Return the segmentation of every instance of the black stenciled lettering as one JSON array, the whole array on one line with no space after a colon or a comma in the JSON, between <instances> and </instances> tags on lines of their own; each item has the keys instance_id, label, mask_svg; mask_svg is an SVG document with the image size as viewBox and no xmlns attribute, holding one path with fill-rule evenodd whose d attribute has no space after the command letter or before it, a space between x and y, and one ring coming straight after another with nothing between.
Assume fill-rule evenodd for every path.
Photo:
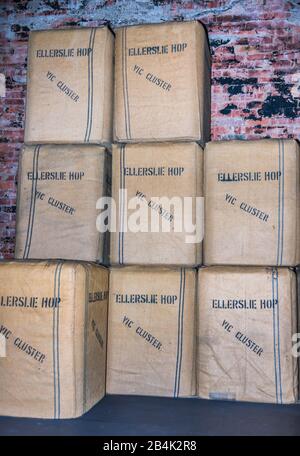
<instances>
[{"instance_id":1,"label":"black stenciled lettering","mask_svg":"<svg viewBox=\"0 0 300 456\"><path fill-rule=\"evenodd\" d=\"M44 200L45 196L45 193L39 192L41 191L36 191L36 199L43 200Z\"/></svg>"},{"instance_id":2,"label":"black stenciled lettering","mask_svg":"<svg viewBox=\"0 0 300 456\"><path fill-rule=\"evenodd\" d=\"M22 339L18 337L16 337L14 341L14 346L36 361L42 364L45 360L46 356L36 348L32 346L28 343Z\"/></svg>"},{"instance_id":3,"label":"black stenciled lettering","mask_svg":"<svg viewBox=\"0 0 300 456\"><path fill-rule=\"evenodd\" d=\"M174 305L178 299L176 295L161 295L160 300L161 304L167 304Z\"/></svg>"},{"instance_id":4,"label":"black stenciled lettering","mask_svg":"<svg viewBox=\"0 0 300 456\"><path fill-rule=\"evenodd\" d=\"M268 214L253 206L245 202L241 202L240 207L241 210L263 221L263 222L267 222L269 218L269 214Z\"/></svg>"},{"instance_id":5,"label":"black stenciled lettering","mask_svg":"<svg viewBox=\"0 0 300 456\"><path fill-rule=\"evenodd\" d=\"M85 175L85 171L69 171L68 173L65 171L38 171L34 173L32 171L28 171L30 172L27 172L27 179L30 180L54 180L59 181L63 180L64 181L68 179L71 180L82 180Z\"/></svg>"},{"instance_id":6,"label":"black stenciled lettering","mask_svg":"<svg viewBox=\"0 0 300 456\"><path fill-rule=\"evenodd\" d=\"M249 310L258 308L257 307L257 300L255 299L212 299L212 308L215 309L230 309L234 310L245 309L249 309Z\"/></svg>"},{"instance_id":7,"label":"black stenciled lettering","mask_svg":"<svg viewBox=\"0 0 300 456\"><path fill-rule=\"evenodd\" d=\"M162 344L158 339L146 330L144 329L140 326L139 325L136 329L136 334L138 335L154 347L159 350L161 350Z\"/></svg>"},{"instance_id":8,"label":"black stenciled lettering","mask_svg":"<svg viewBox=\"0 0 300 456\"><path fill-rule=\"evenodd\" d=\"M48 71L47 72L47 78L51 81L53 82L56 78L56 77L52 72Z\"/></svg>"},{"instance_id":9,"label":"black stenciled lettering","mask_svg":"<svg viewBox=\"0 0 300 456\"><path fill-rule=\"evenodd\" d=\"M236 205L235 204L237 200L237 198L232 195L231 195L227 193L226 193L225 197L225 201L230 204L232 205Z\"/></svg>"},{"instance_id":10,"label":"black stenciled lettering","mask_svg":"<svg viewBox=\"0 0 300 456\"><path fill-rule=\"evenodd\" d=\"M223 320L222 326L227 332L231 332L232 328L233 330L233 325L228 322L229 321Z\"/></svg>"},{"instance_id":11,"label":"black stenciled lettering","mask_svg":"<svg viewBox=\"0 0 300 456\"><path fill-rule=\"evenodd\" d=\"M174 215L170 212L163 208L162 205L157 203L152 200L147 200L147 199L146 195L142 192L138 190L136 192L136 197L145 202L151 210L158 212L160 216L171 223L174 219Z\"/></svg>"},{"instance_id":12,"label":"black stenciled lettering","mask_svg":"<svg viewBox=\"0 0 300 456\"><path fill-rule=\"evenodd\" d=\"M27 176L28 180L54 180L58 181L62 180L66 180L66 172L64 171L39 171L34 173L30 171L30 172L27 173Z\"/></svg>"},{"instance_id":13,"label":"black stenciled lettering","mask_svg":"<svg viewBox=\"0 0 300 456\"><path fill-rule=\"evenodd\" d=\"M173 221L174 217L175 216L161 206L162 205L150 199L148 202L148 207L152 210L158 212L160 216L171 223Z\"/></svg>"},{"instance_id":14,"label":"black stenciled lettering","mask_svg":"<svg viewBox=\"0 0 300 456\"><path fill-rule=\"evenodd\" d=\"M95 320L92 320L91 324L93 332L94 332L96 339L103 350L104 344L104 340L101 334L99 329L98 328L96 323Z\"/></svg>"},{"instance_id":15,"label":"black stenciled lettering","mask_svg":"<svg viewBox=\"0 0 300 456\"><path fill-rule=\"evenodd\" d=\"M48 199L48 204L53 207L58 209L70 215L74 215L76 209L63 202L58 200L55 198L50 196Z\"/></svg>"},{"instance_id":16,"label":"black stenciled lettering","mask_svg":"<svg viewBox=\"0 0 300 456\"><path fill-rule=\"evenodd\" d=\"M150 73L147 73L146 78L148 81L152 83L166 91L170 91L172 86L171 85L169 82L165 81L152 73L148 72Z\"/></svg>"},{"instance_id":17,"label":"black stenciled lettering","mask_svg":"<svg viewBox=\"0 0 300 456\"><path fill-rule=\"evenodd\" d=\"M266 171L264 175L266 181L272 181L276 180L278 181L281 175L281 172L279 171Z\"/></svg>"},{"instance_id":18,"label":"black stenciled lettering","mask_svg":"<svg viewBox=\"0 0 300 456\"><path fill-rule=\"evenodd\" d=\"M263 348L258 345L258 344L243 333L239 331L237 331L235 335L236 340L237 340L248 348L249 350L254 352L257 356L261 357L263 353Z\"/></svg>"},{"instance_id":19,"label":"black stenciled lettering","mask_svg":"<svg viewBox=\"0 0 300 456\"><path fill-rule=\"evenodd\" d=\"M0 334L4 336L6 340L7 338L7 341L12 333L12 331L7 328L3 325L1 323L0 328Z\"/></svg>"},{"instance_id":20,"label":"black stenciled lettering","mask_svg":"<svg viewBox=\"0 0 300 456\"><path fill-rule=\"evenodd\" d=\"M143 56L152 55L161 55L168 54L169 50L169 49L168 45L153 45L151 46L140 47L132 48L128 48L128 56L131 57Z\"/></svg>"},{"instance_id":21,"label":"black stenciled lettering","mask_svg":"<svg viewBox=\"0 0 300 456\"><path fill-rule=\"evenodd\" d=\"M70 171L69 174L69 180L82 180L83 176L84 178L85 173L82 171Z\"/></svg>"},{"instance_id":22,"label":"black stenciled lettering","mask_svg":"<svg viewBox=\"0 0 300 456\"><path fill-rule=\"evenodd\" d=\"M139 294L116 294L115 297L115 302L119 304L156 304L158 303L158 299L157 295Z\"/></svg>"},{"instance_id":23,"label":"black stenciled lettering","mask_svg":"<svg viewBox=\"0 0 300 456\"><path fill-rule=\"evenodd\" d=\"M37 308L38 306L38 297L20 296L0 296L0 307L10 307L15 308L19 307L24 308Z\"/></svg>"},{"instance_id":24,"label":"black stenciled lettering","mask_svg":"<svg viewBox=\"0 0 300 456\"><path fill-rule=\"evenodd\" d=\"M85 57L89 55L92 51L92 48L77 48L76 53L77 57Z\"/></svg>"},{"instance_id":25,"label":"black stenciled lettering","mask_svg":"<svg viewBox=\"0 0 300 456\"><path fill-rule=\"evenodd\" d=\"M278 300L274 299L261 299L260 302L260 308L263 309L272 309L278 304Z\"/></svg>"},{"instance_id":26,"label":"black stenciled lettering","mask_svg":"<svg viewBox=\"0 0 300 456\"><path fill-rule=\"evenodd\" d=\"M141 76L143 73L144 69L141 67L135 64L134 67L134 72Z\"/></svg>"},{"instance_id":27,"label":"black stenciled lettering","mask_svg":"<svg viewBox=\"0 0 300 456\"><path fill-rule=\"evenodd\" d=\"M123 321L122 321L124 325L129 327L130 329L134 323L134 321L133 321L126 316L124 316L123 319Z\"/></svg>"},{"instance_id":28,"label":"black stenciled lettering","mask_svg":"<svg viewBox=\"0 0 300 456\"><path fill-rule=\"evenodd\" d=\"M61 303L61 298L55 297L42 297L41 302L41 307L44 308L49 308L51 309L59 307L60 301Z\"/></svg>"},{"instance_id":29,"label":"black stenciled lettering","mask_svg":"<svg viewBox=\"0 0 300 456\"><path fill-rule=\"evenodd\" d=\"M90 292L89 295L89 302L91 303L96 302L100 302L108 299L108 290L101 290L99 291Z\"/></svg>"},{"instance_id":30,"label":"black stenciled lettering","mask_svg":"<svg viewBox=\"0 0 300 456\"><path fill-rule=\"evenodd\" d=\"M262 177L262 173L260 172L254 171L256 172L249 171L251 172L245 171L247 172L230 172L232 173L224 172L218 172L217 177L218 182L226 183L229 182L231 183L236 182L257 182L261 181Z\"/></svg>"},{"instance_id":31,"label":"black stenciled lettering","mask_svg":"<svg viewBox=\"0 0 300 456\"><path fill-rule=\"evenodd\" d=\"M164 165L159 167L124 167L124 172L125 176L136 177L157 177L164 176L165 174L165 169Z\"/></svg>"},{"instance_id":32,"label":"black stenciled lettering","mask_svg":"<svg viewBox=\"0 0 300 456\"><path fill-rule=\"evenodd\" d=\"M171 45L171 52L174 53L184 52L187 47L187 43L176 43Z\"/></svg>"},{"instance_id":33,"label":"black stenciled lettering","mask_svg":"<svg viewBox=\"0 0 300 456\"><path fill-rule=\"evenodd\" d=\"M57 85L58 89L72 100L77 103L79 100L79 95L67 85L64 81L60 80L61 81L58 81L56 85Z\"/></svg>"},{"instance_id":34,"label":"black stenciled lettering","mask_svg":"<svg viewBox=\"0 0 300 456\"><path fill-rule=\"evenodd\" d=\"M243 201L239 204L239 209L244 212L255 217L260 220L264 222L268 222L269 218L269 214L268 214L257 208ZM235 206L237 201L237 198L232 195L226 192L225 197L225 202L233 206Z\"/></svg>"},{"instance_id":35,"label":"black stenciled lettering","mask_svg":"<svg viewBox=\"0 0 300 456\"><path fill-rule=\"evenodd\" d=\"M138 190L136 192L136 197L140 199L145 199L146 197L146 195L142 192Z\"/></svg>"},{"instance_id":36,"label":"black stenciled lettering","mask_svg":"<svg viewBox=\"0 0 300 456\"><path fill-rule=\"evenodd\" d=\"M71 58L75 56L74 48L63 48L61 49L38 49L35 54L37 58Z\"/></svg>"},{"instance_id":37,"label":"black stenciled lettering","mask_svg":"<svg viewBox=\"0 0 300 456\"><path fill-rule=\"evenodd\" d=\"M168 167L168 175L171 176L179 176L179 177L183 175L184 171L184 167Z\"/></svg>"}]
</instances>

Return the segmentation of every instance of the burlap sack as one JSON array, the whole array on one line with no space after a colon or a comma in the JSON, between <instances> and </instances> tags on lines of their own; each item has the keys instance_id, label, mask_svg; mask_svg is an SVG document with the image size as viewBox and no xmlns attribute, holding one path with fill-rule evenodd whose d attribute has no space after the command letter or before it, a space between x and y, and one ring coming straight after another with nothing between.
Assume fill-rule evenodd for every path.
<instances>
[{"instance_id":1,"label":"burlap sack","mask_svg":"<svg viewBox=\"0 0 300 456\"><path fill-rule=\"evenodd\" d=\"M107 392L113 394L122 394L181 397L194 395L195 389L194 346L194 339L195 270L189 269L145 268L126 267L122 268L112 268L110 276L110 292L108 337Z\"/></svg>"},{"instance_id":2,"label":"burlap sack","mask_svg":"<svg viewBox=\"0 0 300 456\"><path fill-rule=\"evenodd\" d=\"M297 359L292 352L292 336L297 330L296 293L296 277L294 272L288 268L228 267L207 267L199 270L198 285L198 294L197 385L198 395L202 398L281 403L294 403L297 399L298 377Z\"/></svg>"},{"instance_id":3,"label":"burlap sack","mask_svg":"<svg viewBox=\"0 0 300 456\"><path fill-rule=\"evenodd\" d=\"M109 193L110 165L111 157L102 147L85 145L71 145L67 146L45 145L41 146L25 146L21 154L19 164L19 172L15 258L30 258L39 259L56 258L106 262L107 258L108 239L106 235L98 231L96 225L97 216L99 212L96 208L97 199Z\"/></svg>"},{"instance_id":4,"label":"burlap sack","mask_svg":"<svg viewBox=\"0 0 300 456\"><path fill-rule=\"evenodd\" d=\"M111 233L111 264L172 265L182 265L193 266L201 263L202 257L203 213L202 184L203 150L195 143L159 143L155 144L138 144L113 147L113 177L112 194L116 203L117 227L116 232ZM202 223L197 224L198 234L195 227L194 232L188 232L189 227L184 215L188 209L190 223L196 226L196 197L199 197L199 217ZM140 208L147 210L145 221L140 216L137 221L138 232L133 232L129 224L133 216ZM152 228L155 219L158 223L158 229L155 233ZM127 190L127 196L121 196L120 191ZM135 197L135 202L133 206L129 208L129 203ZM187 196L191 202L191 209L188 208ZM175 204L178 199L178 206L172 205L172 200ZM163 232L164 226L170 232ZM127 227L125 232L125 222Z\"/></svg>"},{"instance_id":5,"label":"burlap sack","mask_svg":"<svg viewBox=\"0 0 300 456\"><path fill-rule=\"evenodd\" d=\"M113 75L114 36L106 26L100 28L90 28L36 31L30 33L28 57L27 92L26 110L25 137L25 143L97 143L106 144L111 142L112 136Z\"/></svg>"},{"instance_id":6,"label":"burlap sack","mask_svg":"<svg viewBox=\"0 0 300 456\"><path fill-rule=\"evenodd\" d=\"M209 143L205 150L205 218L204 263L219 265L275 265L294 266L300 262L300 175L299 146L294 140L258 140L256 141L222 141Z\"/></svg>"},{"instance_id":7,"label":"burlap sack","mask_svg":"<svg viewBox=\"0 0 300 456\"><path fill-rule=\"evenodd\" d=\"M126 142L158 141L169 140L187 140L205 142L209 140L210 132L210 56L206 34L203 26L197 21L139 25L116 29L116 57L115 86L114 137L115 141Z\"/></svg>"},{"instance_id":8,"label":"burlap sack","mask_svg":"<svg viewBox=\"0 0 300 456\"><path fill-rule=\"evenodd\" d=\"M0 415L43 418L72 418L82 415L103 397L105 393L106 336L107 326L108 272L105 268L86 263L64 262L10 262L0 262L0 329L2 352L0 359Z\"/></svg>"}]
</instances>

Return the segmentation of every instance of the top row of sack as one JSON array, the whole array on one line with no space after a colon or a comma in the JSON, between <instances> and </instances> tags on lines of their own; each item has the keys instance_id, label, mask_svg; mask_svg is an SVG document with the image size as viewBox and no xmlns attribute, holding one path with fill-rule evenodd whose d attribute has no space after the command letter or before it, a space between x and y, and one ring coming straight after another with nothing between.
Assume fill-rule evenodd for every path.
<instances>
[{"instance_id":1,"label":"top row of sack","mask_svg":"<svg viewBox=\"0 0 300 456\"><path fill-rule=\"evenodd\" d=\"M210 132L210 56L208 42L204 27L196 21L131 26L117 29L115 36L108 27L37 31L31 32L29 41L25 141L29 144L54 143L90 143L106 145L112 142L195 141L203 144L209 140Z\"/></svg>"}]
</instances>

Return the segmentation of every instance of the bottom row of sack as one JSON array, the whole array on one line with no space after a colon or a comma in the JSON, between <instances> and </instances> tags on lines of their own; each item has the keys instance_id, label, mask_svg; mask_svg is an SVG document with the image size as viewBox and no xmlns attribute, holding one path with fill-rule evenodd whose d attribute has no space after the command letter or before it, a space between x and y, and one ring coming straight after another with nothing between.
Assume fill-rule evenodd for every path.
<instances>
[{"instance_id":1,"label":"bottom row of sack","mask_svg":"<svg viewBox=\"0 0 300 456\"><path fill-rule=\"evenodd\" d=\"M109 272L106 268L83 262L45 261L5 261L0 263L0 415L22 416L46 418L68 418L82 415L104 396L105 391L109 394L127 394L178 397L192 397L280 403L296 403L298 396L297 292L295 271L287 268L231 267L208 267L195 269L126 267L113 269Z\"/></svg>"}]
</instances>

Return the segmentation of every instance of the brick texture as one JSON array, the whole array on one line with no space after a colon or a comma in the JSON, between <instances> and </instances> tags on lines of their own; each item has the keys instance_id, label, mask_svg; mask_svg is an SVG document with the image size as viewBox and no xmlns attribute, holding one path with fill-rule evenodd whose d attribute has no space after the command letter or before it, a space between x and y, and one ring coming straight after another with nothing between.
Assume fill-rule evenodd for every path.
<instances>
[{"instance_id":1,"label":"brick texture","mask_svg":"<svg viewBox=\"0 0 300 456\"><path fill-rule=\"evenodd\" d=\"M237 138L241 139L270 138L299 138L300 128L298 117L300 112L299 60L300 56L300 3L296 0L215 0L177 1L159 0L147 1L125 0L7 0L1 2L0 35L0 72L6 77L6 94L0 100L0 258L12 258L14 251L18 156L23 140L24 113L26 86L26 63L28 34L30 30L54 28L96 26L108 22L114 27L129 24L188 19L199 19L207 26L213 59L212 78L212 139L216 140Z\"/></svg>"}]
</instances>

